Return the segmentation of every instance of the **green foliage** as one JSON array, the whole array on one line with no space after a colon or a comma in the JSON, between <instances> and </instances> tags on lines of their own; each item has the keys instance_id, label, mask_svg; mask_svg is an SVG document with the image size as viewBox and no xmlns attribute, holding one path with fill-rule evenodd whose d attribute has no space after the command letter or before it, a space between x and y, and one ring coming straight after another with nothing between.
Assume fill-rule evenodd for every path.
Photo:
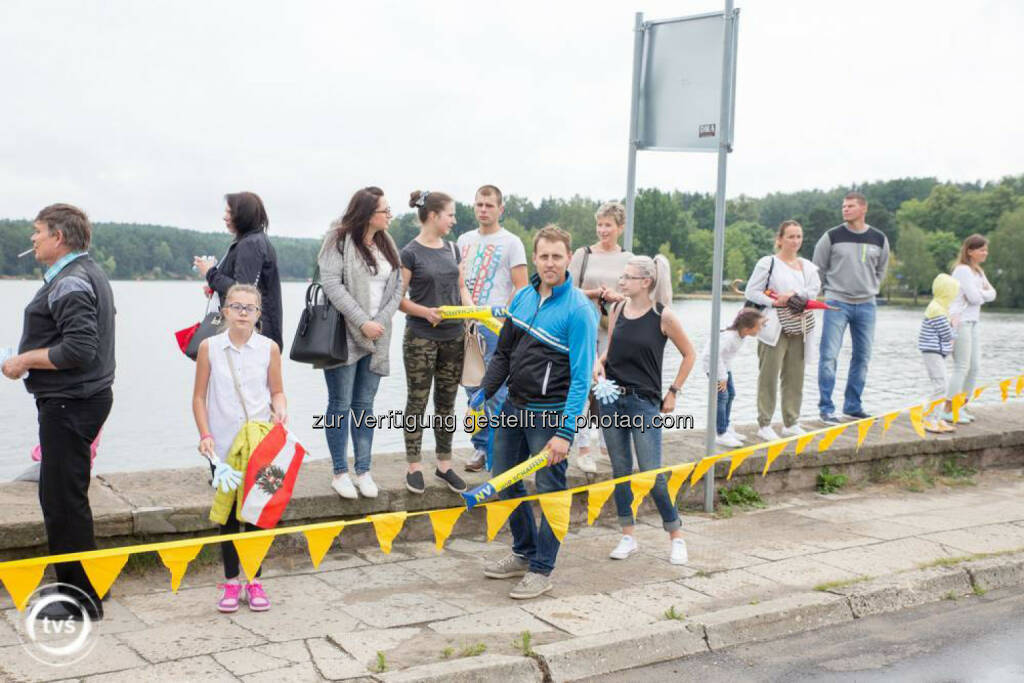
<instances>
[{"instance_id":1,"label":"green foliage","mask_svg":"<svg viewBox=\"0 0 1024 683\"><path fill-rule=\"evenodd\" d=\"M739 484L730 488L722 487L718 488L719 499L722 504L727 507L750 508L762 508L766 506L760 495L753 487L748 484Z\"/></svg>"},{"instance_id":2,"label":"green foliage","mask_svg":"<svg viewBox=\"0 0 1024 683\"><path fill-rule=\"evenodd\" d=\"M682 258L677 257L671 250L669 242L665 242L659 248L658 253L665 256L669 264L669 268L672 278L673 291L677 291L680 287L681 281L685 271L685 264Z\"/></svg>"},{"instance_id":3,"label":"green foliage","mask_svg":"<svg viewBox=\"0 0 1024 683\"><path fill-rule=\"evenodd\" d=\"M902 263L900 271L903 283L917 303L918 294L923 290L929 291L931 283L938 271L933 257L927 247L925 233L913 223L904 224L899 242L896 249Z\"/></svg>"},{"instance_id":4,"label":"green foliage","mask_svg":"<svg viewBox=\"0 0 1024 683\"><path fill-rule=\"evenodd\" d=\"M454 647L448 646L441 650L441 659L449 659L453 656L454 652Z\"/></svg>"},{"instance_id":5,"label":"green foliage","mask_svg":"<svg viewBox=\"0 0 1024 683\"><path fill-rule=\"evenodd\" d=\"M673 620L684 621L686 617L684 613L676 610L675 606L671 605L664 613L665 619Z\"/></svg>"},{"instance_id":6,"label":"green foliage","mask_svg":"<svg viewBox=\"0 0 1024 683\"><path fill-rule=\"evenodd\" d=\"M967 459L965 455L958 454L944 458L939 467L939 473L944 477L952 479L968 479L974 476L978 470L962 463Z\"/></svg>"},{"instance_id":7,"label":"green foliage","mask_svg":"<svg viewBox=\"0 0 1024 683\"><path fill-rule=\"evenodd\" d=\"M958 254L961 242L952 231L938 231L936 232L926 233L925 241L927 249L933 258L938 271L947 273L951 271L955 260Z\"/></svg>"},{"instance_id":8,"label":"green foliage","mask_svg":"<svg viewBox=\"0 0 1024 683\"><path fill-rule=\"evenodd\" d=\"M997 302L1001 305L1024 309L1024 232L1024 206L1001 216L996 229L991 236L990 255L985 267L988 276L998 293Z\"/></svg>"},{"instance_id":9,"label":"green foliage","mask_svg":"<svg viewBox=\"0 0 1024 683\"><path fill-rule=\"evenodd\" d=\"M820 493L825 494L831 494L836 492L846 485L848 479L846 475L840 473L834 474L830 472L829 468L825 466L820 471L817 478L817 488Z\"/></svg>"},{"instance_id":10,"label":"green foliage","mask_svg":"<svg viewBox=\"0 0 1024 683\"><path fill-rule=\"evenodd\" d=\"M531 633L529 630L525 630L520 633L520 637L513 642L513 646L521 652L525 656L531 657L536 654L532 647L533 638Z\"/></svg>"},{"instance_id":11,"label":"green foliage","mask_svg":"<svg viewBox=\"0 0 1024 683\"><path fill-rule=\"evenodd\" d=\"M374 673L385 673L388 669L386 657L383 651L376 651L376 661L369 668L370 671Z\"/></svg>"},{"instance_id":12,"label":"green foliage","mask_svg":"<svg viewBox=\"0 0 1024 683\"><path fill-rule=\"evenodd\" d=\"M486 643L478 642L467 646L459 653L459 657L471 657L478 656L486 652L487 648Z\"/></svg>"}]
</instances>

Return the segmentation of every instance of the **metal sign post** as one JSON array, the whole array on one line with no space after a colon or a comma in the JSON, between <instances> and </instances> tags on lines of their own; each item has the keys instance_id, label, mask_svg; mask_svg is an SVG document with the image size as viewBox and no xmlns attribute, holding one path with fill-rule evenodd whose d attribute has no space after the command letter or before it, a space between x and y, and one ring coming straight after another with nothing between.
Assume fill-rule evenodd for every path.
<instances>
[{"instance_id":1,"label":"metal sign post","mask_svg":"<svg viewBox=\"0 0 1024 683\"><path fill-rule=\"evenodd\" d=\"M708 456L714 454L717 399L719 340L718 332L721 325L721 291L723 275L727 154L732 150L734 121L737 15L732 0L725 0L725 11L664 20L644 22L642 13L636 13L627 175L625 249L632 250L634 231L636 160L638 150L712 152L718 153L715 208L709 388L705 451ZM714 468L710 468L705 480L705 510L714 510Z\"/></svg>"}]
</instances>

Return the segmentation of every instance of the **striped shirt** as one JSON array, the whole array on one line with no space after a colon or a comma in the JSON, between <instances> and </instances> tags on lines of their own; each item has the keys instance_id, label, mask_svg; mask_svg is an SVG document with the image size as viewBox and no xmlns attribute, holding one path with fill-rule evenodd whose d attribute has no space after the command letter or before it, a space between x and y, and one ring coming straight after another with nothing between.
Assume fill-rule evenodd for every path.
<instances>
[{"instance_id":1,"label":"striped shirt","mask_svg":"<svg viewBox=\"0 0 1024 683\"><path fill-rule=\"evenodd\" d=\"M953 333L948 317L940 316L933 318L923 318L921 325L918 340L918 348L923 353L937 353L944 357L950 354L953 346Z\"/></svg>"}]
</instances>

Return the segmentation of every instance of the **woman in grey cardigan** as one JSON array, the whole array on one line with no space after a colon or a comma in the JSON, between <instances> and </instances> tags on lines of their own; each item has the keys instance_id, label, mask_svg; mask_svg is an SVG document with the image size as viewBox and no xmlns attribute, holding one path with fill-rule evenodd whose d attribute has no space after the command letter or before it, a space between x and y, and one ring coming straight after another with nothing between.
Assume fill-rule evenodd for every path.
<instances>
[{"instance_id":1,"label":"woman in grey cardigan","mask_svg":"<svg viewBox=\"0 0 1024 683\"><path fill-rule=\"evenodd\" d=\"M354 194L344 215L333 224L323 243L318 259L322 287L330 303L343 314L347 326L348 358L344 364L323 368L328 390L328 405L324 424L327 443L331 454L334 476L332 487L344 498L357 498L357 489L365 497L377 497L378 489L370 474L373 430L358 417L372 415L374 398L382 377L389 374L389 350L392 321L403 295L398 250L387 229L393 214L381 188L367 186ZM350 432L353 444L356 478L355 485L348 474L347 447Z\"/></svg>"}]
</instances>

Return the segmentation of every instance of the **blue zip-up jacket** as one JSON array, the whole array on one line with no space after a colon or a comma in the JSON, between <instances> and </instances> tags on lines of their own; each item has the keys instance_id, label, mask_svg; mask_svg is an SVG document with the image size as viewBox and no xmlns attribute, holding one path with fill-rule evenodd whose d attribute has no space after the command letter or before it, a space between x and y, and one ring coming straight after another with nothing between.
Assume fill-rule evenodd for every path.
<instances>
[{"instance_id":1,"label":"blue zip-up jacket","mask_svg":"<svg viewBox=\"0 0 1024 683\"><path fill-rule=\"evenodd\" d=\"M482 384L487 399L493 396L507 379L510 399L514 405L533 411L559 411L563 414L556 434L572 443L575 434L577 417L583 414L587 401L596 349L597 320L594 308L582 291L574 286L568 271L565 282L553 289L551 295L541 303L539 291L540 279L536 274L531 277L531 285L518 291L509 305L506 320L500 333L495 353L487 368Z\"/></svg>"}]
</instances>

